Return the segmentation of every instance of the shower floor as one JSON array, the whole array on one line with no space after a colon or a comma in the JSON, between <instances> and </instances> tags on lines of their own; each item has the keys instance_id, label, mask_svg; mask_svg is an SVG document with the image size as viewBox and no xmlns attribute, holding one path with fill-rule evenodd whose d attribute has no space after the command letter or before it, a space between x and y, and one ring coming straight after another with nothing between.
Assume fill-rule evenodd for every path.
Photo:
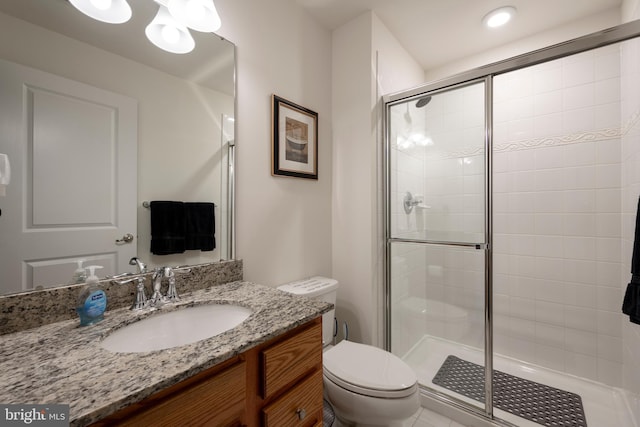
<instances>
[{"instance_id":1,"label":"shower floor","mask_svg":"<svg viewBox=\"0 0 640 427\"><path fill-rule=\"evenodd\" d=\"M529 364L510 358L494 354L494 369L522 378L579 394L581 397L588 427L635 427L624 399L623 392L619 389L599 383ZM470 362L483 365L484 355L481 350L432 336L425 335L403 358L416 372L420 384L479 407L477 401L432 383L432 380L449 355L453 355ZM503 419L521 427L540 427L540 424L527 420L494 407L494 416Z\"/></svg>"}]
</instances>

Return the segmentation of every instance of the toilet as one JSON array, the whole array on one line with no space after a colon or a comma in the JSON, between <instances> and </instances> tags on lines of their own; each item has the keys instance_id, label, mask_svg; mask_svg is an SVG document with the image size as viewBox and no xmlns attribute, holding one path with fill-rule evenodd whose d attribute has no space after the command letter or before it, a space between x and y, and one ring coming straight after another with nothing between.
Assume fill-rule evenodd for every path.
<instances>
[{"instance_id":1,"label":"toilet","mask_svg":"<svg viewBox=\"0 0 640 427\"><path fill-rule=\"evenodd\" d=\"M335 411L337 422L333 427L348 426L400 426L418 410L420 405L417 377L411 368L397 356L375 347L344 340L334 346L332 345L335 309L323 314L323 379L325 396ZM278 287L281 291L329 302L335 305L338 285L337 280L317 276L311 278L289 283Z\"/></svg>"}]
</instances>

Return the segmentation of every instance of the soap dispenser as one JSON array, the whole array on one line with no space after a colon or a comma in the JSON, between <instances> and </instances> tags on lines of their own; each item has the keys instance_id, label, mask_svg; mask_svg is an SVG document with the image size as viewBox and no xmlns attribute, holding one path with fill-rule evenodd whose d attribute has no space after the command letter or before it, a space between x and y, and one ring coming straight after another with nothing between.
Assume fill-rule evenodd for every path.
<instances>
[{"instance_id":1,"label":"soap dispenser","mask_svg":"<svg viewBox=\"0 0 640 427\"><path fill-rule=\"evenodd\" d=\"M84 259L79 259L75 262L77 262L77 268L74 273L71 280L70 284L77 284L84 283L87 281L87 277L86 270L83 266Z\"/></svg>"},{"instance_id":2,"label":"soap dispenser","mask_svg":"<svg viewBox=\"0 0 640 427\"><path fill-rule=\"evenodd\" d=\"M76 311L80 318L80 326L85 326L97 323L104 319L103 314L106 309L107 301L106 293L99 287L99 280L95 273L96 269L102 268L102 266L93 265L86 268L89 270L89 275L86 281L87 286L80 294Z\"/></svg>"}]
</instances>

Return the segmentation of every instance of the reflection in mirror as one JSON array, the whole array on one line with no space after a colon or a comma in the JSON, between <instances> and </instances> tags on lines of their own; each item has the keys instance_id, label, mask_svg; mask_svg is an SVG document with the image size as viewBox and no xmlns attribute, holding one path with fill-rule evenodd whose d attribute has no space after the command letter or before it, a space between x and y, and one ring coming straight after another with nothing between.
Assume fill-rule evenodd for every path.
<instances>
[{"instance_id":1,"label":"reflection in mirror","mask_svg":"<svg viewBox=\"0 0 640 427\"><path fill-rule=\"evenodd\" d=\"M228 259L228 148L234 140L235 46L214 34L191 32L196 44L194 51L180 56L160 50L145 37L144 29L157 13L157 3L151 0L132 1L133 17L127 23L115 25L95 21L79 12L65 0L3 0L0 4L0 128L0 152L10 159L12 172L5 196L0 196L0 295L71 283L79 259L85 259L84 265L103 265L103 275L137 271L128 261L136 255L151 268L167 265L189 265ZM183 253L163 256L150 254L150 211L142 203L157 200L215 203L215 249L211 251L188 250ZM123 237L132 233L133 240Z\"/></svg>"}]
</instances>

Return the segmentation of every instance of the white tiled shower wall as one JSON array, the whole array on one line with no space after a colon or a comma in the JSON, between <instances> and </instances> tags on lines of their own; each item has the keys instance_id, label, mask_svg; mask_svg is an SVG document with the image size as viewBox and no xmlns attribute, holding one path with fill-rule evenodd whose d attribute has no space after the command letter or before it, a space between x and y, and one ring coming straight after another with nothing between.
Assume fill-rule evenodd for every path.
<instances>
[{"instance_id":1,"label":"white tiled shower wall","mask_svg":"<svg viewBox=\"0 0 640 427\"><path fill-rule=\"evenodd\" d=\"M638 120L640 113L640 40L636 39L622 43L621 67L622 79L621 91L622 121L624 132L622 139L622 242L623 264L621 285L623 293L629 278L636 211L640 189L640 124ZM626 389L636 393L640 393L640 331L640 325L631 324L624 316L622 323L622 357L623 363L622 386ZM636 401L636 414L640 411Z\"/></svg>"},{"instance_id":2,"label":"white tiled shower wall","mask_svg":"<svg viewBox=\"0 0 640 427\"><path fill-rule=\"evenodd\" d=\"M416 108L415 101L395 106L391 113L392 154L391 159L392 233L393 237L460 242L484 242L484 85L479 83L451 92L434 95L430 102L422 108ZM392 350L402 355L426 333L480 347L482 340L482 328L484 258L482 252L471 249L397 243L392 246L393 267L392 316ZM422 202L408 214L403 210L403 198L408 190Z\"/></svg>"},{"instance_id":3,"label":"white tiled shower wall","mask_svg":"<svg viewBox=\"0 0 640 427\"><path fill-rule=\"evenodd\" d=\"M614 46L580 54L498 76L494 80L494 345L497 352L553 369L615 385L620 385L622 369L621 302L621 176L620 47Z\"/></svg>"},{"instance_id":4,"label":"white tiled shower wall","mask_svg":"<svg viewBox=\"0 0 640 427\"><path fill-rule=\"evenodd\" d=\"M391 159L392 176L391 190L392 236L398 237L465 242L484 242L484 97L484 84L477 83L457 90L434 95L426 106L417 109L415 101L393 107L391 125L392 152ZM421 202L409 215L403 209L403 198L408 191Z\"/></svg>"},{"instance_id":5,"label":"white tiled shower wall","mask_svg":"<svg viewBox=\"0 0 640 427\"><path fill-rule=\"evenodd\" d=\"M623 293L628 279L636 205L640 187L638 120L640 105L640 43L632 41L497 76L494 82L494 286L495 317L494 340L496 352L561 371L636 391L640 388L640 326L630 324L620 312ZM473 203L482 193L465 192L465 164L467 184L475 177L481 183L480 152L447 142L449 151L439 162L430 163L441 140L433 136L433 147L394 147L392 170L399 175L392 189L395 195L393 229L400 236L422 236L441 219L427 215L455 212L468 216L483 205ZM394 283L393 306L408 298L443 301L469 310L469 337L482 334L481 324L476 324L482 309L482 263L465 261L471 256L455 249L440 252L412 245L395 245L394 258ZM403 192L408 190L423 195L428 208L408 216L400 210ZM395 317L394 351L409 347L413 338ZM474 221L451 221L465 232L478 232L478 228L463 228ZM436 98L426 107L432 114L438 111ZM402 310L394 310L394 316L401 316ZM473 344L472 337L460 341ZM442 331L436 335L453 338ZM428 186L434 179L441 184Z\"/></svg>"}]
</instances>

